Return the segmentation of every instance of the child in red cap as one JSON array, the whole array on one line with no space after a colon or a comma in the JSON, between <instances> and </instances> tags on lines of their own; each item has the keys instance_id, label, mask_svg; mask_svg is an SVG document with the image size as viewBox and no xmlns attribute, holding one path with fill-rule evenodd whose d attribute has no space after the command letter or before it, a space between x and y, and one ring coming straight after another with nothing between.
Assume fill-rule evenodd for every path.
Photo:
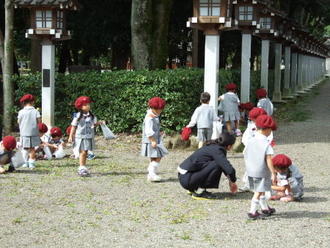
<instances>
[{"instance_id":1,"label":"child in red cap","mask_svg":"<svg viewBox=\"0 0 330 248\"><path fill-rule=\"evenodd\" d=\"M92 151L95 146L94 136L95 136L94 132L94 128L99 125L105 122L102 121L98 122L96 117L92 114L90 104L92 102L90 98L86 96L82 96L77 98L75 102L75 107L79 112L75 116L71 124L72 128L71 129L68 141L70 143L74 142L74 147L79 150L79 159L78 176L89 176L90 173L86 166L87 155L89 150Z\"/></svg>"},{"instance_id":2,"label":"child in red cap","mask_svg":"<svg viewBox=\"0 0 330 248\"><path fill-rule=\"evenodd\" d=\"M272 147L267 139L273 130L276 130L276 124L272 118L272 117L265 115L261 115L256 120L257 131L254 137L251 137L247 142L244 152L244 157L247 175L248 175L249 187L254 193L251 203L251 208L248 214L248 219L255 219L272 215L276 209L270 208L266 200L265 192L271 190L272 182L276 182L276 173L273 166L272 159L274 152ZM261 213L258 212L259 206L261 209Z\"/></svg>"},{"instance_id":3,"label":"child in red cap","mask_svg":"<svg viewBox=\"0 0 330 248\"><path fill-rule=\"evenodd\" d=\"M49 161L53 158L60 159L65 157L65 153L63 148L65 147L65 143L62 138L63 135L61 129L58 127L52 127L50 131L50 135L44 135L42 140L44 145L45 156Z\"/></svg>"},{"instance_id":4,"label":"child in red cap","mask_svg":"<svg viewBox=\"0 0 330 248\"><path fill-rule=\"evenodd\" d=\"M14 154L14 152L12 152L16 149L16 145L17 145L15 137L11 136L5 136L1 142L0 143L0 174L4 174L6 171L3 167L3 165L10 164L8 171L14 171L15 169L11 163L11 159Z\"/></svg>"},{"instance_id":5,"label":"child in red cap","mask_svg":"<svg viewBox=\"0 0 330 248\"><path fill-rule=\"evenodd\" d=\"M41 121L41 116L39 112L34 108L34 104L35 100L34 96L30 94L25 94L20 100L20 102L23 107L18 114L18 121L20 132L20 143L23 149L23 155L26 159L26 164L22 167L27 167L31 169L35 168L36 153L35 148L39 146L41 142L39 135L38 125Z\"/></svg>"},{"instance_id":6,"label":"child in red cap","mask_svg":"<svg viewBox=\"0 0 330 248\"><path fill-rule=\"evenodd\" d=\"M274 168L277 174L277 183L271 186L274 194L269 200L280 200L284 202L288 202L296 200L301 200L304 193L304 188L303 177L296 165L293 165L291 159L287 156L283 154L280 154L275 156L272 160L273 162Z\"/></svg>"},{"instance_id":7,"label":"child in red cap","mask_svg":"<svg viewBox=\"0 0 330 248\"><path fill-rule=\"evenodd\" d=\"M268 115L272 116L274 108L272 103L268 97L267 96L268 93L267 93L266 89L262 88L261 88L256 91L256 95L259 100L258 99L257 107L263 108L267 113Z\"/></svg>"},{"instance_id":8,"label":"child in red cap","mask_svg":"<svg viewBox=\"0 0 330 248\"><path fill-rule=\"evenodd\" d=\"M143 129L141 155L150 158L150 161L148 169L148 173L147 180L153 182L157 182L161 181L161 176L157 175L161 160L168 152L164 146L162 140L160 120L159 118L164 109L166 104L165 100L159 97L152 97L148 102L149 108L143 122Z\"/></svg>"},{"instance_id":9,"label":"child in red cap","mask_svg":"<svg viewBox=\"0 0 330 248\"><path fill-rule=\"evenodd\" d=\"M236 135L238 136L242 135L242 134L239 128L240 113L239 110L240 101L236 93L237 88L237 84L231 83L225 86L227 93L223 94L219 98L220 103L218 109L223 112L223 117L226 124L227 130L229 133L233 133L232 126L232 122L234 122L235 130Z\"/></svg>"}]
</instances>

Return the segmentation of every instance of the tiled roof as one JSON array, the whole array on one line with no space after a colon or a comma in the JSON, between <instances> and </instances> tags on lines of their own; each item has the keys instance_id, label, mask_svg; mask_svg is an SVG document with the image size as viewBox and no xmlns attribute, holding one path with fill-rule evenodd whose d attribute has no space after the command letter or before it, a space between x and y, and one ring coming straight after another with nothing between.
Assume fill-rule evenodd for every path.
<instances>
[{"instance_id":1,"label":"tiled roof","mask_svg":"<svg viewBox=\"0 0 330 248\"><path fill-rule=\"evenodd\" d=\"M14 0L14 4L15 4L18 6L53 6L66 5L70 7L73 6L77 6L77 4L78 4L76 0Z\"/></svg>"}]
</instances>

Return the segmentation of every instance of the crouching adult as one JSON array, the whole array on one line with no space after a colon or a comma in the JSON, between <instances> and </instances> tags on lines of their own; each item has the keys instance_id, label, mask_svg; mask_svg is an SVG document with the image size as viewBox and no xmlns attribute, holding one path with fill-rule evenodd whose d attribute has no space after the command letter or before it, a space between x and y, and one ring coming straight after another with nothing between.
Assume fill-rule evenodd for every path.
<instances>
[{"instance_id":1,"label":"crouching adult","mask_svg":"<svg viewBox=\"0 0 330 248\"><path fill-rule=\"evenodd\" d=\"M223 132L218 139L209 141L201 148L196 151L180 164L178 168L178 172L179 181L182 187L189 191L193 199L215 199L214 195L206 190L207 189L218 188L222 172L226 175L229 180L230 191L233 193L237 193L236 176L236 171L227 159L226 157L227 153L232 147L235 142L235 136L226 132Z\"/></svg>"}]
</instances>

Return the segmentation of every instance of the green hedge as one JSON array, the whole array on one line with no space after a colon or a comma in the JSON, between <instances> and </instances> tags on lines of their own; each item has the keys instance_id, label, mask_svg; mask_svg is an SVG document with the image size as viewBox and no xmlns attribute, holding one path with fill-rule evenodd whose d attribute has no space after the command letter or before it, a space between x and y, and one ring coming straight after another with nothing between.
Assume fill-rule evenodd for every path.
<instances>
[{"instance_id":1,"label":"green hedge","mask_svg":"<svg viewBox=\"0 0 330 248\"><path fill-rule=\"evenodd\" d=\"M179 69L175 70L141 71L130 72L124 71L107 72L103 73L95 72L78 73L66 75L60 74L56 74L55 124L63 129L70 124L72 115L75 111L73 103L78 96L85 95L89 96L96 102L92 104L92 112L100 119L108 121L110 128L116 132L137 132L141 130L141 126L147 107L147 100L153 96L159 96L165 98L168 104L162 116L162 126L168 131L179 131L183 126L187 124L193 111L199 104L199 98L200 94L203 90L203 70L199 69ZM22 94L31 93L37 97L36 106L41 107L41 74L30 74L25 76L17 77L15 79L18 89L15 94L17 103ZM240 78L240 71L220 70L220 93L224 92L222 87L229 82L239 82ZM256 72L252 74L252 89L256 88L259 83L257 78L259 73ZM18 104L16 112L19 108Z\"/></svg>"}]
</instances>

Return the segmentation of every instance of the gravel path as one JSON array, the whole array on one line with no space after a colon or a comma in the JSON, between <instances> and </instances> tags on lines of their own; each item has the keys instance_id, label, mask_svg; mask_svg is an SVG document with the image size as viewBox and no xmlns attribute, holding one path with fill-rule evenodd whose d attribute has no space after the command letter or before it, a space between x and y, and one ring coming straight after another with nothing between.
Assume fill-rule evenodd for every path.
<instances>
[{"instance_id":1,"label":"gravel path","mask_svg":"<svg viewBox=\"0 0 330 248\"><path fill-rule=\"evenodd\" d=\"M228 193L228 180L221 181L219 199L214 201L193 201L178 184L176 174L176 166L192 151L174 151L163 161L161 169L164 182L156 184L147 183L145 175L147 160L138 156L139 148L139 139L135 137L121 137L117 141L99 142L98 158L92 161L93 174L92 178L80 178L75 175L77 161L67 160L47 162L42 160L35 171L22 170L16 173L0 176L0 224L1 228L0 247L151 247L330 247L330 179L330 145L329 141L330 127L330 83L323 84L320 93L312 101L308 107L313 111L313 116L310 120L300 123L280 124L275 136L277 143L275 152L288 154L299 167L304 175L306 191L303 201L286 204L279 202L272 204L278 210L276 215L266 220L246 221L246 213L249 208L251 193L241 193L234 196ZM236 168L240 177L243 173L244 165L242 155L236 154L229 159Z\"/></svg>"}]
</instances>

